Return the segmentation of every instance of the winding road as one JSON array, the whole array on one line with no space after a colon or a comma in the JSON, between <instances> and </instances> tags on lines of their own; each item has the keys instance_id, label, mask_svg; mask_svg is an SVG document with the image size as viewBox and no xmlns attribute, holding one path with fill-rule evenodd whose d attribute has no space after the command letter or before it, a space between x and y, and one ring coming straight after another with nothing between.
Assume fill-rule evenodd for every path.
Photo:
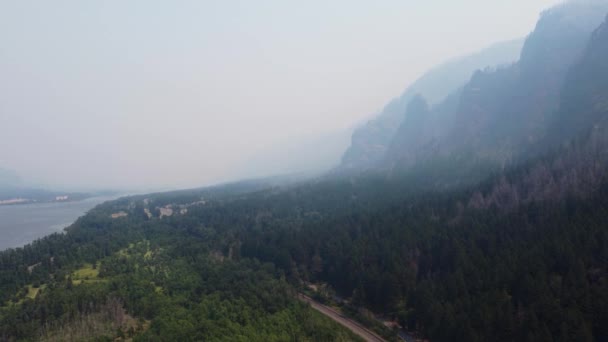
<instances>
[{"instance_id":1,"label":"winding road","mask_svg":"<svg viewBox=\"0 0 608 342\"><path fill-rule=\"evenodd\" d=\"M315 301L311 298L305 295L299 294L298 298L302 301L310 304L312 308L327 316L343 326L347 328L357 335L369 342L386 342L386 340L381 337L353 320L348 318L339 312L332 308L321 304Z\"/></svg>"}]
</instances>

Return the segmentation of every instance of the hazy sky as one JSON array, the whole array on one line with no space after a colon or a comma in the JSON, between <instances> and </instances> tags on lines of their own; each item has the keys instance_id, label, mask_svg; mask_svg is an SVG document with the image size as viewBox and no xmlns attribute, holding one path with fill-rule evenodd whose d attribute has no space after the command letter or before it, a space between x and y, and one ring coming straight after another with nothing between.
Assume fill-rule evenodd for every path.
<instances>
[{"instance_id":1,"label":"hazy sky","mask_svg":"<svg viewBox=\"0 0 608 342\"><path fill-rule=\"evenodd\" d=\"M239 166L268 150L276 151L289 142L346 130L378 110L425 70L449 58L473 52L498 41L521 37L531 31L541 10L559 1L553 0L398 0L266 1L262 0L172 1L0 0L0 167L14 169L26 179L51 185L77 187L180 187L202 185L244 175Z\"/></svg>"}]
</instances>

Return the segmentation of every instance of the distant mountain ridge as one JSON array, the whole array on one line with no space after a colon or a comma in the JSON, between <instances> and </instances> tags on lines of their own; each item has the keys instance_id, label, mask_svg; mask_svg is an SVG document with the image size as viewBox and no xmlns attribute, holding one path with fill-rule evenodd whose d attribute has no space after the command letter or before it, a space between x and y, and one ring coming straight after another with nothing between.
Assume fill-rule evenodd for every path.
<instances>
[{"instance_id":1,"label":"distant mountain ridge","mask_svg":"<svg viewBox=\"0 0 608 342\"><path fill-rule=\"evenodd\" d=\"M397 173L416 164L438 159L468 160L467 165L482 162L493 164L500 169L510 164L548 150L556 145L546 145L547 138L553 134L561 111L576 112L575 106L565 110L564 96L575 93L587 98L584 108L591 105L597 99L589 99L586 85L604 82L601 77L590 77L586 80L577 80L571 70L583 56L592 33L602 22L608 10L608 1L574 1L557 6L543 13L534 31L527 39L522 50L521 59L515 64L493 70L477 71L466 85L440 104L428 107L417 105L423 99L414 99L408 109L406 117L396 134L381 162L376 164L376 169L387 169ZM571 124L562 121L561 127L566 131L575 129L574 118ZM582 58L582 64L590 67L591 63ZM594 71L588 71L589 75L598 76ZM596 32L594 40L601 40ZM595 90L600 95L606 90Z\"/></svg>"},{"instance_id":2,"label":"distant mountain ridge","mask_svg":"<svg viewBox=\"0 0 608 342\"><path fill-rule=\"evenodd\" d=\"M24 204L38 202L49 202L72 201L81 200L93 196L93 194L87 193L58 191L46 189L26 184L17 173L11 170L0 168L0 205Z\"/></svg>"},{"instance_id":3,"label":"distant mountain ridge","mask_svg":"<svg viewBox=\"0 0 608 342\"><path fill-rule=\"evenodd\" d=\"M406 89L403 94L386 105L377 117L358 129L353 133L350 146L343 156L342 160L341 169L350 170L359 170L372 167L382 159L404 118L408 104L415 96L422 95L433 105L441 102L456 89L464 85L470 78L474 71L488 67L513 63L518 59L524 40L513 40L496 44L475 54L469 56L458 58L443 64L427 72Z\"/></svg>"}]
</instances>

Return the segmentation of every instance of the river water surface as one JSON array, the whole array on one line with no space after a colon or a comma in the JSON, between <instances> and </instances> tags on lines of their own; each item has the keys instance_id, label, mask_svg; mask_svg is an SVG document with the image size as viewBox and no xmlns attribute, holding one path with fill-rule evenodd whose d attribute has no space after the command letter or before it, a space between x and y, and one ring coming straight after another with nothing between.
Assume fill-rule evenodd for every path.
<instances>
[{"instance_id":1,"label":"river water surface","mask_svg":"<svg viewBox=\"0 0 608 342\"><path fill-rule=\"evenodd\" d=\"M41 203L21 205L10 205L0 206L0 251L9 248L21 247L35 240L55 232L59 232L74 222L78 218L97 205L105 201L113 199L109 197L94 197L80 201L57 203Z\"/></svg>"}]
</instances>

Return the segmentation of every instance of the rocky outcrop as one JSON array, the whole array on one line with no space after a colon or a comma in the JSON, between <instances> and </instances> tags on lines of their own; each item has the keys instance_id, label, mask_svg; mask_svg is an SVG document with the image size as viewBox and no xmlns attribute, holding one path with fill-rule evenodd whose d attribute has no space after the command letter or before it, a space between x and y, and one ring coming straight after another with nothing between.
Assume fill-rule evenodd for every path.
<instances>
[{"instance_id":1,"label":"rocky outcrop","mask_svg":"<svg viewBox=\"0 0 608 342\"><path fill-rule=\"evenodd\" d=\"M517 60L524 40L516 40L497 44L473 55L453 60L442 65L428 72L410 86L406 90L400 97L393 100L373 119L355 131L352 137L351 145L344 154L340 168L344 170L363 170L374 167L383 160L396 134L403 122L409 102L418 95L423 96L431 106L441 103L451 94L467 82L475 70L498 65L509 64Z\"/></svg>"}]
</instances>

